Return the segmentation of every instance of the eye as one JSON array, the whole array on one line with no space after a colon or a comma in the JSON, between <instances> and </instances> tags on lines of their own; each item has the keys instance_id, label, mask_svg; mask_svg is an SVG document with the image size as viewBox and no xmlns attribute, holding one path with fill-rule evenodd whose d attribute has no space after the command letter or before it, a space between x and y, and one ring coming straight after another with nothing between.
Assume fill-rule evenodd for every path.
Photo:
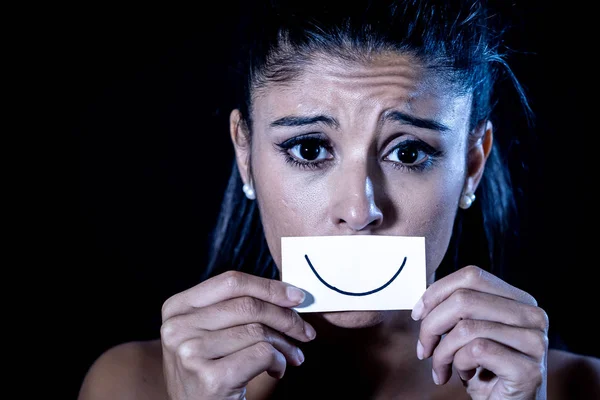
<instances>
[{"instance_id":1,"label":"eye","mask_svg":"<svg viewBox=\"0 0 600 400\"><path fill-rule=\"evenodd\" d=\"M285 157L285 161L296 167L314 169L319 169L325 166L329 161L333 160L333 149L328 139L322 135L309 134L292 138L282 143L276 145Z\"/></svg>"},{"instance_id":2,"label":"eye","mask_svg":"<svg viewBox=\"0 0 600 400\"><path fill-rule=\"evenodd\" d=\"M420 164L428 160L428 159L433 152L426 148L420 142L414 141L406 141L392 149L384 159L391 162L410 165Z\"/></svg>"},{"instance_id":3,"label":"eye","mask_svg":"<svg viewBox=\"0 0 600 400\"><path fill-rule=\"evenodd\" d=\"M409 172L417 171L416 172L426 171L435 165L437 161L443 157L443 152L434 148L428 144L420 140L407 140L398 144L389 151L383 160L391 163L394 168Z\"/></svg>"},{"instance_id":4,"label":"eye","mask_svg":"<svg viewBox=\"0 0 600 400\"><path fill-rule=\"evenodd\" d=\"M320 140L314 139L305 139L294 145L289 149L289 153L294 157L302 161L317 162L325 160L329 158L330 154L327 149Z\"/></svg>"}]
</instances>

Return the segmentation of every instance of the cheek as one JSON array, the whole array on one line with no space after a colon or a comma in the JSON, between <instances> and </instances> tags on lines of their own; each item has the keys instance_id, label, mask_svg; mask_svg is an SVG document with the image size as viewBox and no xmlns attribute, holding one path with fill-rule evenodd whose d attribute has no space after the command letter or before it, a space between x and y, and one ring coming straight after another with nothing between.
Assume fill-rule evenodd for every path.
<instances>
[{"instance_id":1,"label":"cheek","mask_svg":"<svg viewBox=\"0 0 600 400\"><path fill-rule=\"evenodd\" d=\"M462 188L461 183L453 186L449 185L438 189L438 193L433 193L431 197L435 196L426 205L422 206L425 209L416 211L427 217L426 219L421 221L420 229L423 233L421 235L426 237L427 275L431 276L439 266L447 250L452 234L454 222L457 210L457 200Z\"/></svg>"},{"instance_id":2,"label":"cheek","mask_svg":"<svg viewBox=\"0 0 600 400\"><path fill-rule=\"evenodd\" d=\"M280 246L282 237L291 236L303 236L318 235L326 214L325 210L328 203L326 180L318 179L306 179L312 174L295 171L277 154L262 154L253 159L253 172L257 194L257 199L266 240L276 265L281 267L281 255Z\"/></svg>"},{"instance_id":3,"label":"cheek","mask_svg":"<svg viewBox=\"0 0 600 400\"><path fill-rule=\"evenodd\" d=\"M388 234L397 235L422 236L426 237L426 251L428 276L432 275L438 267L446 252L451 237L458 204L458 200L463 188L466 170L464 158L458 157L451 159L446 159L431 170L423 173L400 173L394 172L387 174L385 191L390 201L388 212L384 212L384 223L386 214L394 216L393 220L388 219L385 225Z\"/></svg>"}]
</instances>

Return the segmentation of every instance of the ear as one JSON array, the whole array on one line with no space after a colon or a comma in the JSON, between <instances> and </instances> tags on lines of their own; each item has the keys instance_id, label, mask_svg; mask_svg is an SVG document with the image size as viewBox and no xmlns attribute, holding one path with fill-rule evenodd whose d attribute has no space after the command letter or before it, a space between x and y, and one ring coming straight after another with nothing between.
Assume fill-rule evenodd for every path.
<instances>
[{"instance_id":1,"label":"ear","mask_svg":"<svg viewBox=\"0 0 600 400\"><path fill-rule=\"evenodd\" d=\"M469 139L469 147L467 158L467 162L468 170L463 193L474 193L478 186L483 175L485 164L491 152L493 141L493 128L492 123L488 120L482 122L477 126Z\"/></svg>"},{"instance_id":2,"label":"ear","mask_svg":"<svg viewBox=\"0 0 600 400\"><path fill-rule=\"evenodd\" d=\"M244 184L251 182L250 159L250 139L249 130L243 118L241 112L237 109L235 109L231 112L229 121L231 138L234 148L237 165Z\"/></svg>"}]
</instances>

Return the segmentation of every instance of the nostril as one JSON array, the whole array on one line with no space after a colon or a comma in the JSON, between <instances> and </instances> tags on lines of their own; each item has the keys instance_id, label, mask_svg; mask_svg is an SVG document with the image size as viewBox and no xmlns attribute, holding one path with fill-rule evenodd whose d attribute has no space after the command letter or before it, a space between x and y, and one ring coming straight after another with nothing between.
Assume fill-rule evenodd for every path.
<instances>
[{"instance_id":1,"label":"nostril","mask_svg":"<svg viewBox=\"0 0 600 400\"><path fill-rule=\"evenodd\" d=\"M339 221L340 224L346 225L353 230L356 231L375 228L381 225L383 220L383 215L379 209L375 208L375 209L370 210L371 212L360 215L356 213L350 213L350 216L346 218L340 218Z\"/></svg>"},{"instance_id":2,"label":"nostril","mask_svg":"<svg viewBox=\"0 0 600 400\"><path fill-rule=\"evenodd\" d=\"M368 226L371 227L377 227L381 225L382 223L382 218L378 218L370 222Z\"/></svg>"},{"instance_id":3,"label":"nostril","mask_svg":"<svg viewBox=\"0 0 600 400\"><path fill-rule=\"evenodd\" d=\"M359 187L352 185L342 185L337 187L334 200L331 204L331 216L337 225L344 225L354 231L364 230L365 228L372 229L382 224L383 216L381 209L377 206L371 180L367 176L364 180L362 179Z\"/></svg>"}]
</instances>

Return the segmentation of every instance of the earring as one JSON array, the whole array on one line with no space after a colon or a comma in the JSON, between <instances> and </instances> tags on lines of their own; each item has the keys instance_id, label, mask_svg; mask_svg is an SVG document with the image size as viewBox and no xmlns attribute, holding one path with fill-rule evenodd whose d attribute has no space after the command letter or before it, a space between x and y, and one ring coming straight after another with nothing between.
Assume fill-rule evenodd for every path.
<instances>
[{"instance_id":1,"label":"earring","mask_svg":"<svg viewBox=\"0 0 600 400\"><path fill-rule=\"evenodd\" d=\"M242 189L244 193L249 200L253 200L256 199L256 195L254 190L251 185L247 184L244 184Z\"/></svg>"},{"instance_id":2,"label":"earring","mask_svg":"<svg viewBox=\"0 0 600 400\"><path fill-rule=\"evenodd\" d=\"M466 210L467 209L471 206L474 201L476 197L475 194L471 193L465 193L461 198L459 203L459 207Z\"/></svg>"}]
</instances>

